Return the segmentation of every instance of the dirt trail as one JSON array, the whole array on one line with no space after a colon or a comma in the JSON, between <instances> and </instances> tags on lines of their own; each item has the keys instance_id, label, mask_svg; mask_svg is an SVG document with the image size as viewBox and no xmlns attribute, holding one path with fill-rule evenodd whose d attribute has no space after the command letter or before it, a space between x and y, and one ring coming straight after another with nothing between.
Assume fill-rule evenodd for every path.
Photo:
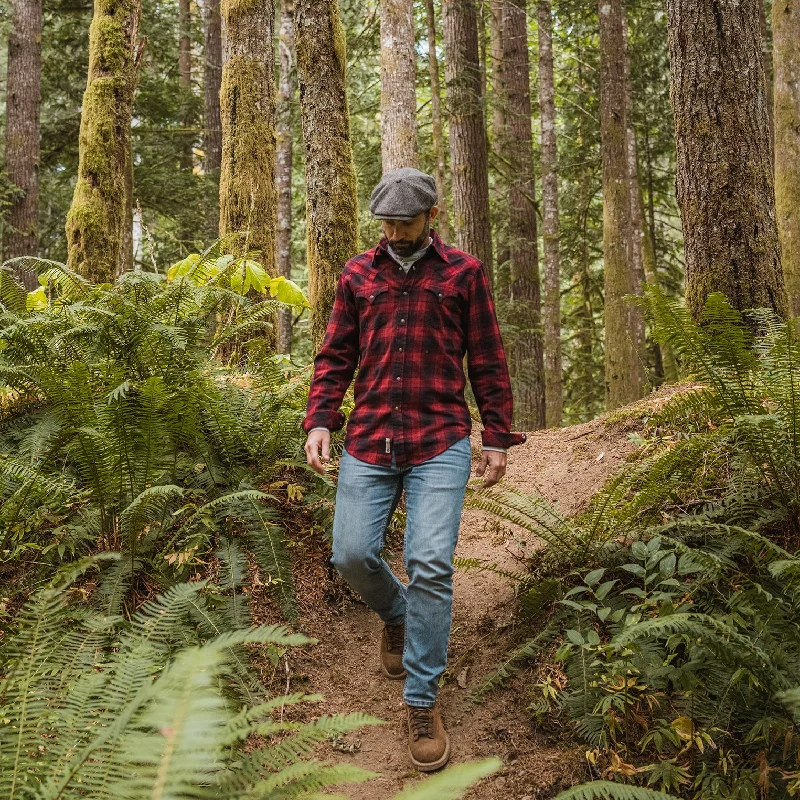
<instances>
[{"instance_id":1,"label":"dirt trail","mask_svg":"<svg viewBox=\"0 0 800 800\"><path fill-rule=\"evenodd\" d=\"M539 800L587 778L582 749L558 741L558 737L536 729L524 710L531 700L522 681L494 692L477 706L466 701L471 690L500 662L512 639L514 619L513 584L495 573L456 572L454 583L454 617L446 683L441 692L442 711L452 741L452 764L497 754L505 762L502 771L473 789L466 797L490 800ZM378 643L381 627L378 617L344 591L337 575L332 582L320 553L305 552L299 591L302 630L320 640L318 646L290 654L291 691L319 692L325 696L324 713L366 712L386 721L386 725L370 727L320 749L319 757L340 763L347 762L381 774L371 782L344 787L341 791L353 800L386 800L420 775L408 766L401 681L386 681L378 665ZM636 448L627 433L641 426L638 422L607 424L601 418L582 425L535 433L526 444L510 450L505 482L524 491L538 490L568 516L578 512ZM537 543L526 541L489 516L469 509L463 516L457 556L489 560L510 571L520 571L523 557ZM480 456L480 438L473 436L473 460ZM400 553L391 564L402 575Z\"/></svg>"}]
</instances>

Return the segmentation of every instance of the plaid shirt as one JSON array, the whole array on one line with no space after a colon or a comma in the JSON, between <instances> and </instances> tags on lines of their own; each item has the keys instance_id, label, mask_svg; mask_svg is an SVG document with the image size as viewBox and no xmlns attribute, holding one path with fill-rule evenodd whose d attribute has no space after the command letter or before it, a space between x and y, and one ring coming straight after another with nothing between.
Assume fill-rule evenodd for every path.
<instances>
[{"instance_id":1,"label":"plaid shirt","mask_svg":"<svg viewBox=\"0 0 800 800\"><path fill-rule=\"evenodd\" d=\"M483 445L502 449L525 441L525 434L510 432L513 402L508 369L485 270L480 260L447 245L432 231L432 245L407 273L389 256L385 239L375 248L349 260L338 281L334 304L321 349L317 355L303 428L307 432L319 426L338 431L346 422L339 406L358 366L355 388L355 406L349 418L345 446L351 455L367 463L390 466L393 452L397 468L417 464L436 456L471 432L471 420L464 396L465 378L462 359L467 352L469 380L484 424Z\"/></svg>"}]
</instances>

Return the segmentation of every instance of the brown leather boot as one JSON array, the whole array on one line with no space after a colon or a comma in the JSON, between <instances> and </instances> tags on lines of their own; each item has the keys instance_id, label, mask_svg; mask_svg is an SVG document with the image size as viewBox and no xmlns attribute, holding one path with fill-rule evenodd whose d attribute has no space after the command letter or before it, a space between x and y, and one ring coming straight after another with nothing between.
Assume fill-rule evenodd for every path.
<instances>
[{"instance_id":1,"label":"brown leather boot","mask_svg":"<svg viewBox=\"0 0 800 800\"><path fill-rule=\"evenodd\" d=\"M406 672L402 664L405 638L405 624L398 625L385 625L381 636L380 657L382 671L389 679L401 679L406 677Z\"/></svg>"},{"instance_id":2,"label":"brown leather boot","mask_svg":"<svg viewBox=\"0 0 800 800\"><path fill-rule=\"evenodd\" d=\"M417 770L427 772L439 769L447 763L450 755L450 746L449 739L441 719L438 704L430 708L407 706L409 733L409 751L411 762Z\"/></svg>"}]
</instances>

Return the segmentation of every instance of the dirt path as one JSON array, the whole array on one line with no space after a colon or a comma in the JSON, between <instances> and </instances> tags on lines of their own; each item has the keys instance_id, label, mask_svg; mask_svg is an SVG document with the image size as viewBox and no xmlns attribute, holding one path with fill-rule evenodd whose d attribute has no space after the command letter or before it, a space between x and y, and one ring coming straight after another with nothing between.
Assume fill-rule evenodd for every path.
<instances>
[{"instance_id":1,"label":"dirt path","mask_svg":"<svg viewBox=\"0 0 800 800\"><path fill-rule=\"evenodd\" d=\"M491 800L539 800L588 777L584 767L583 750L535 728L525 710L531 699L523 680L494 692L478 705L468 703L469 692L500 662L514 635L514 596L511 582L495 574L457 571L454 582L454 617L446 682L440 696L453 750L452 763L498 755L505 763L502 771L473 789L467 797ZM332 582L319 553L311 570L304 568L299 589L302 629L319 640L318 646L290 654L291 691L319 692L325 696L324 713L367 712L387 722L321 748L320 757L336 762L349 762L381 774L374 781L342 789L353 800L385 800L420 776L408 765L401 682L385 680L378 665L379 619L344 590L337 575ZM568 515L578 512L636 448L627 436L636 424L607 425L600 419L572 428L540 432L509 453L506 483L526 491L539 491ZM488 560L512 571L522 570L524 554L536 545L480 512L465 511L456 556ZM480 437L473 438L473 458L480 456ZM314 563L314 553L303 553L304 564Z\"/></svg>"}]
</instances>

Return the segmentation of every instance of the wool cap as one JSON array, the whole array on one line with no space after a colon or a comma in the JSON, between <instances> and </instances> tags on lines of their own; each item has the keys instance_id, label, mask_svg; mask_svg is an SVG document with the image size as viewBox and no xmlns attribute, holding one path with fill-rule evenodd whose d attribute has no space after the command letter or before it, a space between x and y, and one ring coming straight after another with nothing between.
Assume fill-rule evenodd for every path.
<instances>
[{"instance_id":1,"label":"wool cap","mask_svg":"<svg viewBox=\"0 0 800 800\"><path fill-rule=\"evenodd\" d=\"M373 191L370 200L370 211L376 219L410 220L422 213L429 211L437 201L436 185L433 176L412 168L405 167L393 170L385 174Z\"/></svg>"}]
</instances>

